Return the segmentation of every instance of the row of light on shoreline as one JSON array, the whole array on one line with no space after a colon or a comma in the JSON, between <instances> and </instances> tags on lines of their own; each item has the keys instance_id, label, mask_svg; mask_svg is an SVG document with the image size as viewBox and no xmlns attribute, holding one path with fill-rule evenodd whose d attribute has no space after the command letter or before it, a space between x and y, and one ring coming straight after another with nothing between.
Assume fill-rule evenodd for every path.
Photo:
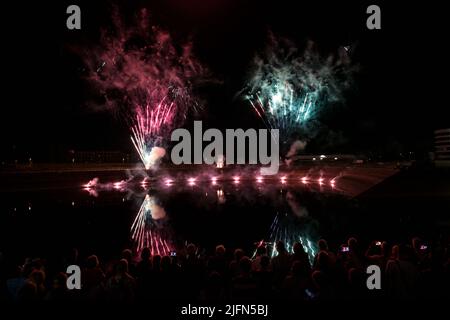
<instances>
[{"instance_id":1,"label":"row of light on shoreline","mask_svg":"<svg viewBox=\"0 0 450 320\"><path fill-rule=\"evenodd\" d=\"M176 184L179 185L184 179L187 186L192 187L205 183L209 183L214 186L224 183L230 182L236 186L254 181L258 186L263 185L266 181L266 185L277 184L286 185L289 183L300 183L304 185L316 184L322 187L327 185L334 189L336 186L337 177L326 179L322 176L319 177L303 176L299 178L290 177L283 175L275 178L258 175L250 179L244 176L235 175L229 178L224 178L216 176L212 176L207 178L203 176L199 177L177 178L168 177L162 178L158 184L161 185L161 182L165 187L170 187ZM104 184L98 183L98 180L94 183L90 182L82 186L84 190L94 193L98 190L115 190L119 191L127 189L128 186L133 184L133 182L123 180ZM141 188L147 189L152 183L148 178L144 178L140 183Z\"/></svg>"},{"instance_id":2,"label":"row of light on shoreline","mask_svg":"<svg viewBox=\"0 0 450 320\"><path fill-rule=\"evenodd\" d=\"M284 175L278 178L278 180L283 186L289 182L287 181L299 181L305 185L312 183L316 183L322 186L328 183L334 189L336 185L336 178L328 179L328 180L322 177L315 178L304 176L299 179L292 179ZM231 181L233 184L238 185L243 181L248 181L248 179L244 179L240 176L235 175L230 179L220 179L216 176L209 177L209 182L213 185L217 185L221 181ZM205 179L200 179L196 177L190 177L186 179L187 186L194 186L201 182L205 182ZM163 178L163 184L168 187L174 185L175 181L173 178ZM263 184L265 179L274 182L274 178L266 179L262 176L256 176L254 179L257 184ZM146 187L150 184L149 180L145 179L141 183L141 187ZM115 188L121 188L124 186L121 184L114 184Z\"/></svg>"}]
</instances>

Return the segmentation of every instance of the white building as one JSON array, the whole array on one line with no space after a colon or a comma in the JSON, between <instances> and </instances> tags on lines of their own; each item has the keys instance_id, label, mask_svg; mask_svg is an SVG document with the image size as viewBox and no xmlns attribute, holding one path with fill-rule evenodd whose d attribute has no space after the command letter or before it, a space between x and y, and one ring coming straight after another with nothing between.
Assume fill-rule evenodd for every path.
<instances>
[{"instance_id":1,"label":"white building","mask_svg":"<svg viewBox=\"0 0 450 320\"><path fill-rule=\"evenodd\" d=\"M435 142L435 165L438 167L450 167L450 128L445 129L434 130Z\"/></svg>"}]
</instances>

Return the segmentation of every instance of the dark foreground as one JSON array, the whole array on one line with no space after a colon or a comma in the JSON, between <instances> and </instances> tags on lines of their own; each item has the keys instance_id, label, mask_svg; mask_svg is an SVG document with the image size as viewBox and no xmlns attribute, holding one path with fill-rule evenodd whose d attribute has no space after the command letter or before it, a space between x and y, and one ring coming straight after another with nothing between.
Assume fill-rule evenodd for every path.
<instances>
[{"instance_id":1,"label":"dark foreground","mask_svg":"<svg viewBox=\"0 0 450 320\"><path fill-rule=\"evenodd\" d=\"M448 173L429 169L414 169L394 175L354 197L347 197L347 201L356 202L351 215L333 217L332 227L318 233L329 240L314 241L319 248L312 259L306 254L305 245L299 242L293 245L292 253L285 251L286 243L278 242L273 257L271 244L259 243L256 252L245 245L229 245L227 241L211 243L207 246L186 242L168 255L152 253L150 249L143 249L137 254L114 241L107 256L89 248L65 250L59 254L41 255L36 251L29 255L7 250L0 256L2 280L1 298L10 302L33 302L52 301L76 303L83 302L116 302L120 303L143 302L149 307L159 307L158 300L181 301L200 305L218 301L220 305L242 301L261 304L290 301L294 304L313 304L317 302L344 301L421 300L449 300L450 271L449 229L450 193ZM67 290L65 268L74 264L81 267L81 290ZM381 272L381 289L369 290L367 286L367 268L370 264L378 266ZM2 248L8 248L7 239L2 238ZM177 310L186 304L177 304ZM39 233L34 233L38 242Z\"/></svg>"}]
</instances>

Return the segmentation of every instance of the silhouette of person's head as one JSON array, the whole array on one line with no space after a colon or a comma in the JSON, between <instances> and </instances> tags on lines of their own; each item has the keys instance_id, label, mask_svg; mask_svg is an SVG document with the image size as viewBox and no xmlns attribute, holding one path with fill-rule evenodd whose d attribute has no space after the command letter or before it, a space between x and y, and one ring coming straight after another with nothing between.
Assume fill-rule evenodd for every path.
<instances>
[{"instance_id":1,"label":"silhouette of person's head","mask_svg":"<svg viewBox=\"0 0 450 320\"><path fill-rule=\"evenodd\" d=\"M235 250L234 253L234 257L236 261L240 261L240 260L245 254L243 250L239 248Z\"/></svg>"},{"instance_id":2,"label":"silhouette of person's head","mask_svg":"<svg viewBox=\"0 0 450 320\"><path fill-rule=\"evenodd\" d=\"M129 249L124 249L122 252L122 258L127 260L129 264L132 260L132 251Z\"/></svg>"},{"instance_id":3,"label":"silhouette of person's head","mask_svg":"<svg viewBox=\"0 0 450 320\"><path fill-rule=\"evenodd\" d=\"M143 248L143 249L141 253L141 260L144 261L149 261L151 256L151 252L149 248L147 247Z\"/></svg>"},{"instance_id":4,"label":"silhouette of person's head","mask_svg":"<svg viewBox=\"0 0 450 320\"><path fill-rule=\"evenodd\" d=\"M318 246L320 251L328 251L328 245L326 240L324 239L320 239L318 242Z\"/></svg>"},{"instance_id":5,"label":"silhouette of person's head","mask_svg":"<svg viewBox=\"0 0 450 320\"><path fill-rule=\"evenodd\" d=\"M250 273L251 269L251 261L249 257L245 256L244 256L240 258L239 263L239 267L241 272L245 274L246 274Z\"/></svg>"},{"instance_id":6,"label":"silhouette of person's head","mask_svg":"<svg viewBox=\"0 0 450 320\"><path fill-rule=\"evenodd\" d=\"M128 261L126 259L122 259L117 263L116 268L116 275L123 275L127 273L128 273Z\"/></svg>"},{"instance_id":7,"label":"silhouette of person's head","mask_svg":"<svg viewBox=\"0 0 450 320\"><path fill-rule=\"evenodd\" d=\"M302 255L306 253L302 244L298 242L295 242L293 246L293 250L294 254L299 255L301 254Z\"/></svg>"},{"instance_id":8,"label":"silhouette of person's head","mask_svg":"<svg viewBox=\"0 0 450 320\"><path fill-rule=\"evenodd\" d=\"M45 280L45 273L41 270L33 270L31 274L30 275L30 280L34 282L36 285L37 286L41 286L44 284Z\"/></svg>"},{"instance_id":9,"label":"silhouette of person's head","mask_svg":"<svg viewBox=\"0 0 450 320\"><path fill-rule=\"evenodd\" d=\"M420 252L420 248L422 244L422 242L420 238L418 237L414 237L412 240L412 248L413 248L415 252Z\"/></svg>"},{"instance_id":10,"label":"silhouette of person's head","mask_svg":"<svg viewBox=\"0 0 450 320\"><path fill-rule=\"evenodd\" d=\"M391 250L391 259L398 259L399 257L399 247L398 245L394 245Z\"/></svg>"},{"instance_id":11,"label":"silhouette of person's head","mask_svg":"<svg viewBox=\"0 0 450 320\"><path fill-rule=\"evenodd\" d=\"M278 241L276 244L276 249L279 254L287 252L286 251L285 245L283 241Z\"/></svg>"},{"instance_id":12,"label":"silhouette of person's head","mask_svg":"<svg viewBox=\"0 0 450 320\"><path fill-rule=\"evenodd\" d=\"M197 248L196 248L195 244L190 243L187 247L186 249L188 257L189 256L194 256L196 252Z\"/></svg>"},{"instance_id":13,"label":"silhouette of person's head","mask_svg":"<svg viewBox=\"0 0 450 320\"><path fill-rule=\"evenodd\" d=\"M92 269L98 267L99 265L99 261L97 256L96 255L92 255L87 258L87 262L86 265L88 269Z\"/></svg>"},{"instance_id":14,"label":"silhouette of person's head","mask_svg":"<svg viewBox=\"0 0 450 320\"><path fill-rule=\"evenodd\" d=\"M347 241L349 247L351 251L357 251L358 242L356 238L352 237L348 239L348 243Z\"/></svg>"},{"instance_id":15,"label":"silhouette of person's head","mask_svg":"<svg viewBox=\"0 0 450 320\"><path fill-rule=\"evenodd\" d=\"M217 247L216 245L215 252L217 256L224 256L226 251L226 250L224 245L218 245Z\"/></svg>"}]
</instances>

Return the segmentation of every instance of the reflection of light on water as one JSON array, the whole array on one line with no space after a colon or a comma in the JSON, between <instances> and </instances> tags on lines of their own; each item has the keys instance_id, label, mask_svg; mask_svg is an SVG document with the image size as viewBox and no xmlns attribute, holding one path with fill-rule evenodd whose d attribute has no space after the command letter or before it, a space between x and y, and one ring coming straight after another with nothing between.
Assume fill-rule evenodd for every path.
<instances>
[{"instance_id":1,"label":"reflection of light on water","mask_svg":"<svg viewBox=\"0 0 450 320\"><path fill-rule=\"evenodd\" d=\"M240 177L239 176L235 176L233 177L233 181L235 184L239 184L240 182Z\"/></svg>"},{"instance_id":2,"label":"reflection of light on water","mask_svg":"<svg viewBox=\"0 0 450 320\"><path fill-rule=\"evenodd\" d=\"M331 179L333 180L330 180L330 186L333 188L335 188L335 179Z\"/></svg>"},{"instance_id":3,"label":"reflection of light on water","mask_svg":"<svg viewBox=\"0 0 450 320\"><path fill-rule=\"evenodd\" d=\"M287 178L286 176L282 176L280 179L280 180L282 184L286 184Z\"/></svg>"},{"instance_id":4,"label":"reflection of light on water","mask_svg":"<svg viewBox=\"0 0 450 320\"><path fill-rule=\"evenodd\" d=\"M148 177L144 178L141 182L141 186L144 188L149 184L149 180L146 178Z\"/></svg>"},{"instance_id":5,"label":"reflection of light on water","mask_svg":"<svg viewBox=\"0 0 450 320\"><path fill-rule=\"evenodd\" d=\"M173 182L173 180L169 178L166 178L165 181L165 185L169 187L172 186Z\"/></svg>"},{"instance_id":6,"label":"reflection of light on water","mask_svg":"<svg viewBox=\"0 0 450 320\"><path fill-rule=\"evenodd\" d=\"M192 178L192 177L188 179L188 185L190 186L194 186L196 182L196 178Z\"/></svg>"},{"instance_id":7,"label":"reflection of light on water","mask_svg":"<svg viewBox=\"0 0 450 320\"><path fill-rule=\"evenodd\" d=\"M212 184L215 185L217 184L217 177L212 177L211 180Z\"/></svg>"},{"instance_id":8,"label":"reflection of light on water","mask_svg":"<svg viewBox=\"0 0 450 320\"><path fill-rule=\"evenodd\" d=\"M117 181L119 182L115 182L113 185L113 188L117 190L122 190L124 187L126 183L124 182L126 181Z\"/></svg>"},{"instance_id":9,"label":"reflection of light on water","mask_svg":"<svg viewBox=\"0 0 450 320\"><path fill-rule=\"evenodd\" d=\"M82 189L88 192L90 196L97 197L98 197L98 193L95 189L87 187Z\"/></svg>"},{"instance_id":10,"label":"reflection of light on water","mask_svg":"<svg viewBox=\"0 0 450 320\"><path fill-rule=\"evenodd\" d=\"M257 183L262 183L263 181L263 177L262 176L258 176L256 179Z\"/></svg>"},{"instance_id":11,"label":"reflection of light on water","mask_svg":"<svg viewBox=\"0 0 450 320\"><path fill-rule=\"evenodd\" d=\"M217 158L216 165L216 167L220 169L224 167L224 163L225 159L223 155L219 155Z\"/></svg>"},{"instance_id":12,"label":"reflection of light on water","mask_svg":"<svg viewBox=\"0 0 450 320\"><path fill-rule=\"evenodd\" d=\"M226 200L224 191L222 190L224 189L218 189L217 192L218 203L221 204L225 203Z\"/></svg>"}]
</instances>

